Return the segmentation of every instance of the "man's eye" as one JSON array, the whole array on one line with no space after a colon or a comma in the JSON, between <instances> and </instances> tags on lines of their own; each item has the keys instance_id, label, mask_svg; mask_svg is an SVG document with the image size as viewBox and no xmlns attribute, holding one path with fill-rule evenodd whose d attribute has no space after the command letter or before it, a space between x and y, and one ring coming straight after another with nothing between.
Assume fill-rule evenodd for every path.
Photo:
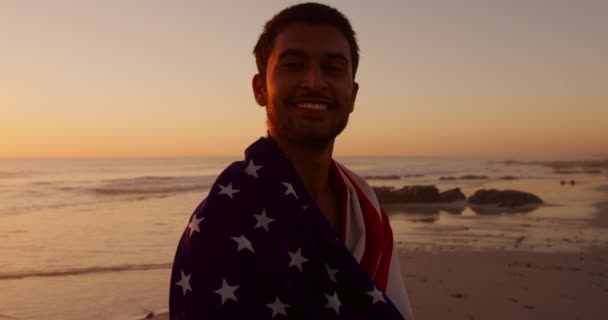
<instances>
[{"instance_id":1,"label":"man's eye","mask_svg":"<svg viewBox=\"0 0 608 320\"><path fill-rule=\"evenodd\" d=\"M301 67L303 64L298 62L287 62L282 64L283 67L290 68L290 69L297 68Z\"/></svg>"},{"instance_id":2,"label":"man's eye","mask_svg":"<svg viewBox=\"0 0 608 320\"><path fill-rule=\"evenodd\" d=\"M341 66L335 65L330 65L326 68L330 71L335 72L343 72L344 70L345 69Z\"/></svg>"}]
</instances>

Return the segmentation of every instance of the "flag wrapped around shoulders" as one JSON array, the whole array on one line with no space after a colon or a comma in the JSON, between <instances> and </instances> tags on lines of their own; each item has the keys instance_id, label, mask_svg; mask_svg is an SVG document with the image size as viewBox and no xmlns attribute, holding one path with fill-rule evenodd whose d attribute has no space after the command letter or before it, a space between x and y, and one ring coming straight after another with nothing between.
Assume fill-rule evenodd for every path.
<instances>
[{"instance_id":1,"label":"flag wrapped around shoulders","mask_svg":"<svg viewBox=\"0 0 608 320\"><path fill-rule=\"evenodd\" d=\"M382 211L372 190L362 179L339 164L332 162L331 175L343 188L341 237L334 231L323 214L305 190L293 167L282 155L275 141L271 137L259 139L246 150L245 160L233 163L217 179L208 196L194 211L179 243L171 276L170 299L170 319L412 319L410 307L393 245L392 233L386 214Z\"/></svg>"}]
</instances>

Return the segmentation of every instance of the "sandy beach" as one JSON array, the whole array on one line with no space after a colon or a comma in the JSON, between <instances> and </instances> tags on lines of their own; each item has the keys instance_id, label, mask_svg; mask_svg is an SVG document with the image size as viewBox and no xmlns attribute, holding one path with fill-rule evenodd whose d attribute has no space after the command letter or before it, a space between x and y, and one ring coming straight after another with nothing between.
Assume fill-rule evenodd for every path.
<instances>
[{"instance_id":1,"label":"sandy beach","mask_svg":"<svg viewBox=\"0 0 608 320\"><path fill-rule=\"evenodd\" d=\"M604 247L591 249L578 253L543 253L487 251L477 252L472 251L428 252L402 251L401 258L404 273L416 319L537 319L606 319L606 305L608 301L608 249Z\"/></svg>"},{"instance_id":2,"label":"sandy beach","mask_svg":"<svg viewBox=\"0 0 608 320\"><path fill-rule=\"evenodd\" d=\"M416 319L442 319L469 320L492 319L496 320L525 319L551 319L555 320L568 319L605 319L607 314L606 307L608 303L608 248L604 246L577 253L533 253L522 251L447 251L426 252L401 249L400 256L402 268ZM169 317L165 314L153 318L159 320L165 320Z\"/></svg>"}]
</instances>

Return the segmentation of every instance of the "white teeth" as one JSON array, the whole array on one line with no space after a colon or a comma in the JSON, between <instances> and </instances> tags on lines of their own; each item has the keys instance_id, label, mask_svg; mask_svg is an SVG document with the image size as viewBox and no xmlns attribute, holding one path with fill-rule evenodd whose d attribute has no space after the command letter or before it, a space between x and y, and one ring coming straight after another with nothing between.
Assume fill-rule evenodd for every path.
<instances>
[{"instance_id":1,"label":"white teeth","mask_svg":"<svg viewBox=\"0 0 608 320\"><path fill-rule=\"evenodd\" d=\"M323 104L309 103L300 103L296 105L299 108L315 110L327 110L327 105Z\"/></svg>"}]
</instances>

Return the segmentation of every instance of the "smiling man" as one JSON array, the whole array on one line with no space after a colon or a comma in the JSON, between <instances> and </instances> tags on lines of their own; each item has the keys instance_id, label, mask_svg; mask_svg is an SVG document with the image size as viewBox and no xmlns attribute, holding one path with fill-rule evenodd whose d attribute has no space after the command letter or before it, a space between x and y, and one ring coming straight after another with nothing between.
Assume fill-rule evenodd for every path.
<instances>
[{"instance_id":1,"label":"smiling man","mask_svg":"<svg viewBox=\"0 0 608 320\"><path fill-rule=\"evenodd\" d=\"M244 160L233 163L218 178L207 197L193 213L179 244L171 276L170 309L171 319L412 319L411 309L403 282L388 217L380 207L373 191L364 180L332 159L334 140L344 130L353 111L359 85L354 81L359 59L359 50L354 32L347 18L335 9L322 4L306 3L287 8L268 21L254 49L258 70L251 83L256 103L266 109L268 136L260 139L246 150Z\"/></svg>"}]
</instances>

